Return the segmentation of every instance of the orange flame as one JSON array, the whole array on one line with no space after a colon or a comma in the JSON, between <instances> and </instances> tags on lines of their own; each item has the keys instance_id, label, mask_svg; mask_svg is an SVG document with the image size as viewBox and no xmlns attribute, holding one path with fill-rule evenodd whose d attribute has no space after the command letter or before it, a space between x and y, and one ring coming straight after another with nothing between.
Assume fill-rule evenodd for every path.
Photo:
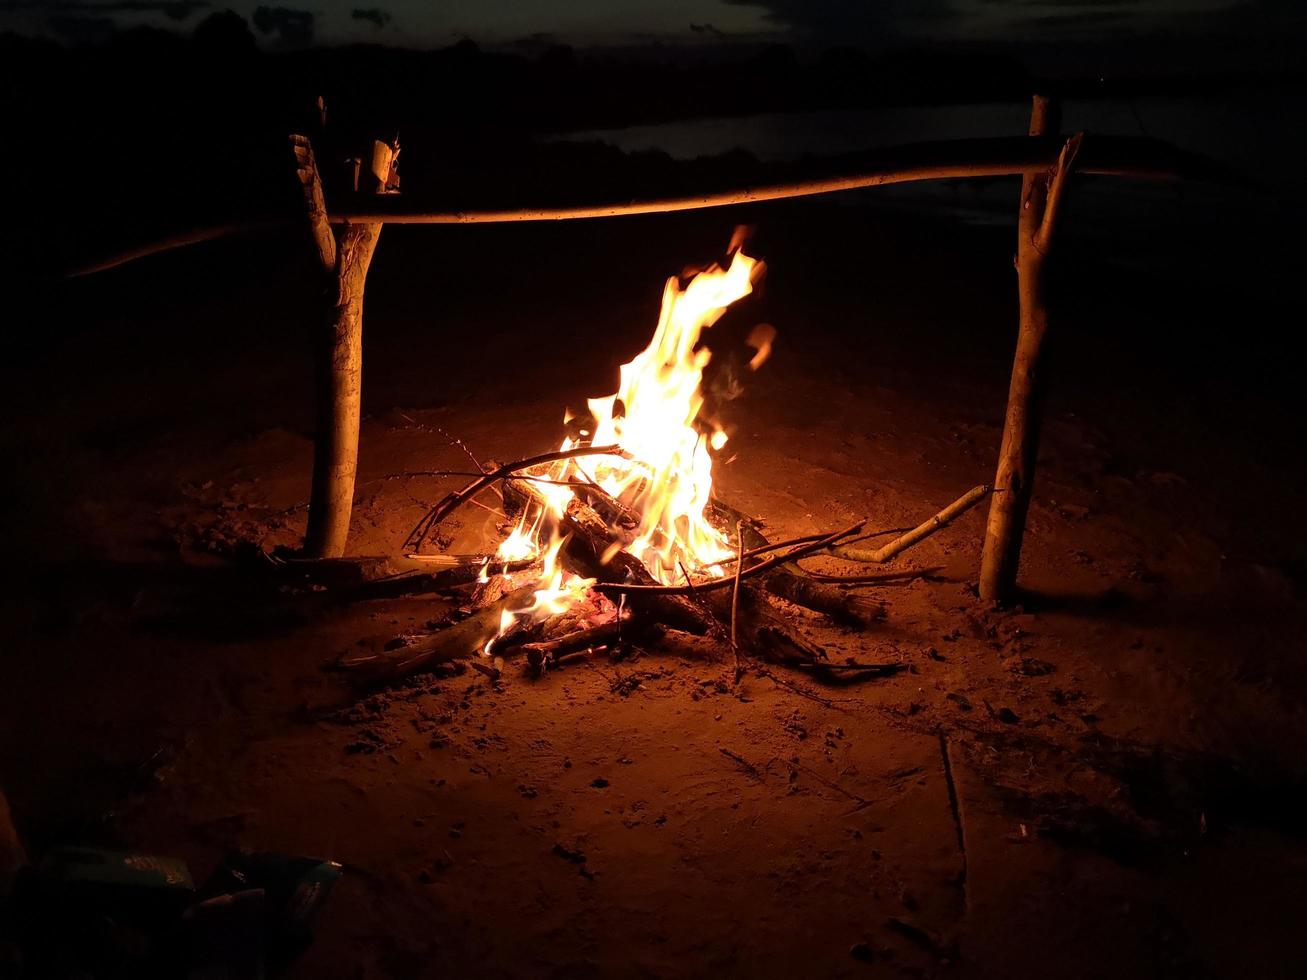
<instances>
[{"instance_id":1,"label":"orange flame","mask_svg":"<svg viewBox=\"0 0 1307 980\"><path fill-rule=\"evenodd\" d=\"M712 453L723 449L728 435L717 426L699 418L705 400L700 386L711 352L698 346L704 329L711 327L731 304L751 293L764 264L736 250L726 270L716 265L696 275L683 289L677 276L666 282L658 325L649 346L621 368L618 392L588 401L595 428L583 434L593 445L620 445L627 456L584 457L559 461L541 475L556 482L593 482L639 523L623 549L640 560L657 581L667 584L682 581L690 571L711 575L723 574L717 563L734 553L731 544L704 517L712 489ZM541 482L534 484L545 504L527 508L516 528L499 547L498 557L506 562L545 554L541 588L530 608L506 615L504 630L521 616L546 616L564 610L593 582L566 576L557 564L560 523L575 493L573 487ZM749 343L758 351L753 368L766 357L774 330L752 335ZM567 438L560 447L565 450L578 444Z\"/></svg>"}]
</instances>

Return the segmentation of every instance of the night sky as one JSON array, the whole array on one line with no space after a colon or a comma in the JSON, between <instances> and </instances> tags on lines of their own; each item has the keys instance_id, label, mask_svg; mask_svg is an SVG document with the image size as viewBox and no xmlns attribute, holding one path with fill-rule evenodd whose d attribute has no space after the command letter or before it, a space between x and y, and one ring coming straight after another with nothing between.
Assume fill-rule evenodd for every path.
<instances>
[{"instance_id":1,"label":"night sky","mask_svg":"<svg viewBox=\"0 0 1307 980\"><path fill-rule=\"evenodd\" d=\"M910 43L1132 45L1144 38L1194 42L1219 53L1225 42L1276 45L1307 30L1307 3L1297 0L784 0L384 0L311 0L304 4L209 3L204 0L0 0L0 28L72 41L95 41L130 26L147 25L188 32L208 14L230 7L248 18L265 47L364 41L417 47L442 46L467 36L487 46L558 42L580 46L715 42L722 38L821 45L839 43L875 46Z\"/></svg>"}]
</instances>

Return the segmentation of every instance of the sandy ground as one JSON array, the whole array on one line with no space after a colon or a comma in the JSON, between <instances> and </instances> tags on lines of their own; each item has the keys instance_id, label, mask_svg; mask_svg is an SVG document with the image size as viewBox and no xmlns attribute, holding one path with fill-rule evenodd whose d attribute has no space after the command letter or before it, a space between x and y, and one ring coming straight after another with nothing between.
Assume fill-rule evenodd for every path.
<instances>
[{"instance_id":1,"label":"sandy ground","mask_svg":"<svg viewBox=\"0 0 1307 980\"><path fill-rule=\"evenodd\" d=\"M834 689L748 674L736 690L719 683L728 665L660 654L574 666L542 678L429 677L359 700L323 664L442 619L449 607L429 596L340 606L317 594L270 594L229 558L240 543L293 544L302 530L309 469L308 285L293 240L208 247L32 296L30 338L7 367L6 457L17 461L4 511L14 573L5 594L0 776L31 849L83 839L184 856L201 879L230 846L330 856L348 868L294 977L1060 976L1297 976L1307 852L1303 842L1304 530L1297 500L1297 418L1280 410L1255 371L1212 344L1220 296L1139 300L1138 283L1099 266L1071 280L1022 579L1032 594L1012 609L993 609L975 594L983 507L892 566L937 569L933 578L874 588L886 621L858 634L794 609L804 629L836 654L909 663L899 677ZM873 528L911 525L993 473L1014 317L1007 234L894 224L859 211L807 206L766 210L754 246L772 267L765 290L716 327L724 343L764 319L782 334L773 359L723 411L737 458L719 470L721 495L786 537L868 518ZM731 216L716 215L561 228L386 231L369 285L366 419L351 551L395 556L408 529L451 482L402 474L464 464L442 430L501 460L553 447L565 406L614 388L614 367L645 343L665 274L713 257L730 235ZM494 533L494 516L464 510L454 550ZM1193 334L1180 364L1174 337Z\"/></svg>"}]
</instances>

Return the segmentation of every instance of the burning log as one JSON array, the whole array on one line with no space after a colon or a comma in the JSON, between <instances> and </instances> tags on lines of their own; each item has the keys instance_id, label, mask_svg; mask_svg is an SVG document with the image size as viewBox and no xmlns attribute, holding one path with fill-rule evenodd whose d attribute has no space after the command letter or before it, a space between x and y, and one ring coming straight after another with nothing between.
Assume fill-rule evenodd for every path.
<instances>
[{"instance_id":1,"label":"burning log","mask_svg":"<svg viewBox=\"0 0 1307 980\"><path fill-rule=\"evenodd\" d=\"M636 557L613 547L621 542L594 509L574 498L568 504L563 526L569 535L563 553L581 573L599 580L595 591L625 597L636 617L673 626L688 619L695 628L688 631L702 633L731 621L733 577L679 586L658 585ZM740 648L768 661L790 666L802 665L819 670L828 661L824 650L801 636L769 605L761 589L746 581L741 584L736 615L736 636ZM506 507L523 507L529 502L545 505L539 489L526 481L512 480L504 484ZM853 532L859 525L851 530L821 537L805 547L816 551L834 537ZM744 578L767 563L762 563L739 576ZM779 556L778 562L790 556Z\"/></svg>"},{"instance_id":2,"label":"burning log","mask_svg":"<svg viewBox=\"0 0 1307 980\"><path fill-rule=\"evenodd\" d=\"M559 665L574 655L587 656L633 636L648 637L651 632L660 632L660 628L653 624L645 623L642 627L620 620L615 620L609 623L569 633L551 640L523 644L515 649L525 655L530 669L538 674L549 668Z\"/></svg>"},{"instance_id":3,"label":"burning log","mask_svg":"<svg viewBox=\"0 0 1307 980\"><path fill-rule=\"evenodd\" d=\"M339 598L346 601L392 598L430 593L449 592L476 584L483 571L492 560L492 556L485 556L479 559L471 559L434 571L409 571L363 583L344 592ZM519 572L538 564L533 560L509 562L497 562L496 567L498 571Z\"/></svg>"},{"instance_id":4,"label":"burning log","mask_svg":"<svg viewBox=\"0 0 1307 980\"><path fill-rule=\"evenodd\" d=\"M476 656L499 634L504 612L529 601L537 587L534 582L520 587L485 605L460 622L394 651L340 659L335 666L349 674L354 682L369 685L388 683L443 663Z\"/></svg>"},{"instance_id":5,"label":"burning log","mask_svg":"<svg viewBox=\"0 0 1307 980\"><path fill-rule=\"evenodd\" d=\"M562 524L567 536L563 551L578 573L603 583L627 583L649 586L657 584L650 573L638 559L620 549L620 542L602 517L591 507L578 499L569 500ZM682 596L657 594L633 599L630 604L633 613L646 614L653 620L697 634L707 633L715 624L697 605ZM528 506L546 507L547 503L537 486L525 480L507 480L504 484L505 507L512 513Z\"/></svg>"}]
</instances>

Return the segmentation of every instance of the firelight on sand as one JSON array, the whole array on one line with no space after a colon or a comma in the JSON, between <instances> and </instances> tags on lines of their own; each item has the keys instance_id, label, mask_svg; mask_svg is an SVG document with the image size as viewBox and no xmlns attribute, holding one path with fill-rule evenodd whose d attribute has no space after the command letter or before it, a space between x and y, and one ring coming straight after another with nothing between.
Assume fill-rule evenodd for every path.
<instances>
[{"instance_id":1,"label":"firelight on sand","mask_svg":"<svg viewBox=\"0 0 1307 980\"><path fill-rule=\"evenodd\" d=\"M619 504L627 519L615 547L637 557L659 583L682 582L691 573L714 578L724 574L718 563L735 553L732 543L707 521L704 512L711 496L713 455L724 447L728 436L715 422L699 417L703 406L702 379L711 351L698 346L704 329L712 326L732 303L750 294L764 270L764 264L736 249L727 268L715 265L697 274L683 288L678 276L667 279L658 324L649 346L621 368L618 392L588 401L589 427L580 429L580 440L564 439L562 451L584 444L620 446L624 454L563 459L533 476L542 502L528 505L511 534L501 543L497 557L507 562L542 556L541 586L528 607L504 612L500 626L501 636L520 617L544 618L567 610L594 582L563 572L559 562L561 520L577 492L573 484L590 484ZM774 331L756 331L749 341L757 351L749 366L755 370L767 357Z\"/></svg>"}]
</instances>

